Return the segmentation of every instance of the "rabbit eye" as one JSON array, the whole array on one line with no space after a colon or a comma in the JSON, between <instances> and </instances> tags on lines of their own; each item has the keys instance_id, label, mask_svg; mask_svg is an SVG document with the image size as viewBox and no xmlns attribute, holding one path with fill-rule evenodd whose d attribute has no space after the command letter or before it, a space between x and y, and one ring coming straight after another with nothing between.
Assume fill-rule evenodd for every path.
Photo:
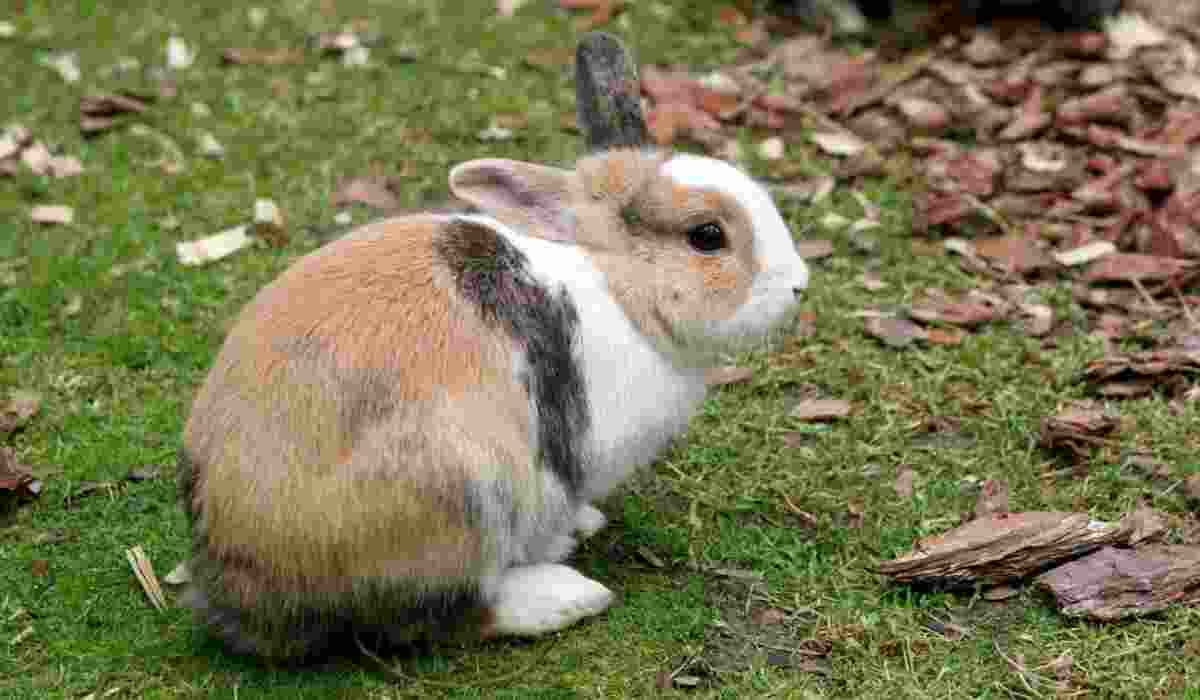
<instances>
[{"instance_id":1,"label":"rabbit eye","mask_svg":"<svg viewBox=\"0 0 1200 700\"><path fill-rule=\"evenodd\" d=\"M718 223L706 223L694 227L688 231L688 242L697 251L705 253L712 253L727 246L726 234Z\"/></svg>"}]
</instances>

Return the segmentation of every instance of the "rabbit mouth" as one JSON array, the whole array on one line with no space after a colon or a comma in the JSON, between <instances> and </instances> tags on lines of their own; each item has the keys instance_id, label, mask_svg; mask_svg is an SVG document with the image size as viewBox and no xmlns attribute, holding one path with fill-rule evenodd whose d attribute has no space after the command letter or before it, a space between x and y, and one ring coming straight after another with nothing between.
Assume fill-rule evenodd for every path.
<instances>
[{"instance_id":1,"label":"rabbit mouth","mask_svg":"<svg viewBox=\"0 0 1200 700\"><path fill-rule=\"evenodd\" d=\"M724 360L723 356L751 350L766 349L790 334L800 310L800 306L792 289L789 287L764 294L756 294L731 317L719 320L695 320L676 324L670 335L670 354L677 366L696 369L707 368Z\"/></svg>"}]
</instances>

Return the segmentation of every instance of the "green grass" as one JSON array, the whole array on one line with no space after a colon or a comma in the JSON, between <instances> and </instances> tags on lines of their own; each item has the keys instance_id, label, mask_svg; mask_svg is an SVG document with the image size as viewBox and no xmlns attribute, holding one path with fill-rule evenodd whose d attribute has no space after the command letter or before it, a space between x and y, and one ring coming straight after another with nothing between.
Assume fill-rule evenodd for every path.
<instances>
[{"instance_id":1,"label":"green grass","mask_svg":"<svg viewBox=\"0 0 1200 700\"><path fill-rule=\"evenodd\" d=\"M997 604L890 587L869 567L908 549L915 538L949 528L973 503L965 477L1007 479L1014 509L1082 509L1111 520L1147 496L1155 507L1180 516L1188 510L1179 492L1153 486L1122 465L1126 451L1143 448L1184 474L1200 471L1197 407L1173 411L1161 397L1119 404L1126 421L1117 441L1087 462L1086 476L1045 481L1041 475L1062 465L1034 445L1040 421L1064 399L1085 395L1076 374L1101 348L1081 334L1049 352L1003 323L973 335L960 347L894 351L866 337L851 313L867 305L902 305L930 286L962 291L976 284L942 255L913 255L905 186L878 182L864 190L885 211L878 255L864 257L835 231L836 256L816 264L806 308L817 315L817 334L740 360L757 371L752 382L717 392L678 447L603 506L613 523L579 552L578 566L621 593L611 612L549 640L433 650L398 661L413 683L395 683L361 660L343 657L305 670L271 669L225 655L177 608L154 612L123 558L125 548L141 544L163 577L186 552L186 527L174 499L173 460L188 405L237 309L288 263L341 231L329 200L339 178L378 168L403 175L402 204L414 208L446 196L446 172L453 163L482 155L569 162L579 142L558 124L574 108L570 74L522 64L531 49L572 49L576 37L568 16L531 2L513 21L497 19L491 2L288 2L272 6L265 29L252 32L244 5L193 2L57 3L35 0L8 17L20 34L0 41L0 124L17 120L84 162L87 174L68 180L0 179L0 391L30 389L43 395L43 412L9 442L46 480L41 498L0 518L0 698L166 697L309 698L487 697L492 698L694 697L723 698L1002 698L1030 696L995 647L1035 668L1069 653L1074 687L1095 698L1200 698L1200 611L1181 609L1130 624L1101 626L1065 620L1036 592ZM150 85L147 79L101 73L126 55L157 67L171 31L200 51L195 66L175 77L178 97L157 103L140 121L172 141L187 155L187 171L169 178L155 167L162 145L120 129L88 141L77 132L78 98L87 91ZM646 62L719 66L737 54L731 35L712 21L713 6L635 3L614 27ZM365 70L312 56L301 66L221 67L218 52L231 46L300 46L308 33L335 29L360 17L386 37ZM272 197L286 214L292 238L283 248L256 247L204 268L184 268L175 261L174 244L245 222L257 197ZM795 426L786 416L791 402L812 390L856 402L851 419L827 426ZM797 232L832 210L858 217L854 199L840 192L820 207L783 205ZM479 143L475 136L498 113L529 116L513 142ZM72 226L40 228L27 222L36 203L67 203L77 210ZM77 50L84 80L69 86L37 60L61 50ZM222 162L196 156L195 133L210 130L229 150ZM680 668L701 680L696 688L655 689L657 675ZM914 499L898 500L891 485L902 464L919 474ZM829 648L818 674L778 649ZM1083 314L1065 287L1048 290L1047 301L1068 319ZM926 625L954 619L974 634L953 642ZM854 279L870 265L892 286L869 294ZM956 435L929 437L920 426L933 418L959 421ZM158 480L121 482L131 466L164 465ZM120 489L72 498L84 481L115 481ZM781 624L754 625L754 613L770 606L788 613ZM751 571L758 577L720 575L721 568ZM850 502L862 511L861 527L848 514ZM501 67L503 80L479 66ZM354 208L355 224L372 216Z\"/></svg>"}]
</instances>

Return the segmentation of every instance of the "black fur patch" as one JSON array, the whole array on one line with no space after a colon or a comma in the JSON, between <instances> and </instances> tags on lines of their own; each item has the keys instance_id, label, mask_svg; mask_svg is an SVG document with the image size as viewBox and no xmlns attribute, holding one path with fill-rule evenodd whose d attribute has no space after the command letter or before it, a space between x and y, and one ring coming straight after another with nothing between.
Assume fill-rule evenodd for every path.
<instances>
[{"instance_id":1,"label":"black fur patch","mask_svg":"<svg viewBox=\"0 0 1200 700\"><path fill-rule=\"evenodd\" d=\"M525 255L486 225L457 218L447 225L435 243L436 251L450 271L461 294L477 307L486 322L500 325L526 353L527 369L522 381L537 410L539 463L557 475L571 495L577 495L582 485L581 441L590 424L584 380L573 353L579 322L578 311L565 289L551 290L541 285L530 275Z\"/></svg>"}]
</instances>

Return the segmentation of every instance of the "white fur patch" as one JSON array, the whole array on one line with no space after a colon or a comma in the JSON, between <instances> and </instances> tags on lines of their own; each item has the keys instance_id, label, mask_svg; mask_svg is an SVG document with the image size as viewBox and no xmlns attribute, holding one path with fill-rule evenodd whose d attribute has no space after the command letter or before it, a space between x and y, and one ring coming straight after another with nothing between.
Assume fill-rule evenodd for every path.
<instances>
[{"instance_id":1,"label":"white fur patch","mask_svg":"<svg viewBox=\"0 0 1200 700\"><path fill-rule=\"evenodd\" d=\"M748 214L753 228L755 256L762 268L752 284L749 299L732 318L716 323L707 324L697 333L716 337L756 340L786 318L796 305L795 290L807 288L809 277L808 265L797 254L791 232L768 192L754 180L732 165L721 160L688 154L677 154L663 165L663 173L684 186L717 190L733 198L741 204Z\"/></svg>"},{"instance_id":2,"label":"white fur patch","mask_svg":"<svg viewBox=\"0 0 1200 700\"><path fill-rule=\"evenodd\" d=\"M589 504L584 504L578 510L576 514L575 530L581 537L586 538L590 537L594 535L606 526L607 522L607 518L600 510Z\"/></svg>"},{"instance_id":3,"label":"white fur patch","mask_svg":"<svg viewBox=\"0 0 1200 700\"><path fill-rule=\"evenodd\" d=\"M494 619L493 631L499 635L529 637L539 636L566 628L585 618L601 613L612 604L615 595L608 588L569 567L558 564L541 564L533 566L517 567L504 572L496 586L492 608Z\"/></svg>"},{"instance_id":4,"label":"white fur patch","mask_svg":"<svg viewBox=\"0 0 1200 700\"><path fill-rule=\"evenodd\" d=\"M640 466L650 463L674 438L685 431L692 414L706 396L703 372L683 371L672 366L636 328L613 297L604 276L578 247L522 235L491 219L480 216L465 216L495 229L527 256L531 275L549 289L566 288L579 313L578 357L585 383L592 425L586 439L585 481L581 496L591 502L602 498Z\"/></svg>"}]
</instances>

